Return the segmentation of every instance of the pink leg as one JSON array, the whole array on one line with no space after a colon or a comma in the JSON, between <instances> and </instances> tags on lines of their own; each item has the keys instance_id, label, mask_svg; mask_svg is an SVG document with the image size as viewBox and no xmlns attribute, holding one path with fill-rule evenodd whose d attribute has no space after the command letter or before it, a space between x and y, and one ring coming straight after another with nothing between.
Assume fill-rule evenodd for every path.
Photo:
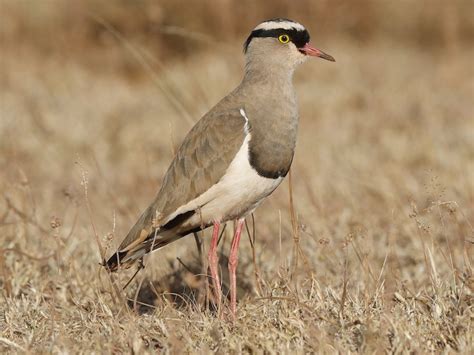
<instances>
[{"instance_id":1,"label":"pink leg","mask_svg":"<svg viewBox=\"0 0 474 355\"><path fill-rule=\"evenodd\" d=\"M214 290L215 300L217 307L220 307L221 302L222 298L222 294L220 282L218 272L218 263L217 246L219 235L220 223L216 222L214 224L212 237L209 251L208 256L209 267L210 269L213 287Z\"/></svg>"},{"instance_id":2,"label":"pink leg","mask_svg":"<svg viewBox=\"0 0 474 355\"><path fill-rule=\"evenodd\" d=\"M236 271L238 263L238 250L241 234L242 228L244 224L245 219L238 219L237 224L234 236L232 240L228 266L230 278L230 285L231 307L231 312L234 319L236 315Z\"/></svg>"}]
</instances>

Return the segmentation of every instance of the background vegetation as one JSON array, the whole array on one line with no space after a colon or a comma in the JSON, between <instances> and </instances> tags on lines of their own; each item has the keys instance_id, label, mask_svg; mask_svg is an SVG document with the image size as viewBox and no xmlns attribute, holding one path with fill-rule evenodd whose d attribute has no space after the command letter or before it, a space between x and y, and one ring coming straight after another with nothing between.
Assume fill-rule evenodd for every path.
<instances>
[{"instance_id":1,"label":"background vegetation","mask_svg":"<svg viewBox=\"0 0 474 355\"><path fill-rule=\"evenodd\" d=\"M474 279L472 271L474 232L474 51L474 4L471 0L243 1L200 1L0 0L0 352L224 352L416 352L441 351L473 353ZM148 257L145 269L121 292L134 269L111 279L101 267L99 243L109 256L159 188L160 179L185 133L210 107L240 82L243 64L242 45L249 31L260 21L272 17L288 17L304 23L310 31L313 43L337 58L336 64L314 59L299 69L295 78L301 113L299 141L292 171L292 205L288 180L256 211L254 249L246 236L241 245L239 317L234 324L217 318L206 305L205 279L194 239L190 236ZM221 244L224 284L230 229L229 224ZM207 248L209 232L203 233L203 248Z\"/></svg>"}]
</instances>

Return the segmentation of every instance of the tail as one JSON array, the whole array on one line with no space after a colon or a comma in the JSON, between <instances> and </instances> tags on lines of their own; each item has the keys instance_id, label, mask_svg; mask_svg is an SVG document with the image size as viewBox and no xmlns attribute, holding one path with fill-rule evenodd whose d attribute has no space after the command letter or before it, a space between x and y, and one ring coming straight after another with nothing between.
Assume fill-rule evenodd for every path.
<instances>
[{"instance_id":1,"label":"tail","mask_svg":"<svg viewBox=\"0 0 474 355\"><path fill-rule=\"evenodd\" d=\"M154 214L153 204L143 213L137 222L132 228L117 250L104 265L110 272L114 272L121 268L129 268L146 254L150 252L161 248L174 241L191 233L196 232L208 227L210 223L205 224L201 223L193 223L183 226L184 222L188 221L191 217L195 215L195 211L188 211L176 216L165 224L157 228L153 228L152 218Z\"/></svg>"},{"instance_id":2,"label":"tail","mask_svg":"<svg viewBox=\"0 0 474 355\"><path fill-rule=\"evenodd\" d=\"M125 267L125 266L122 261L126 259L125 258L127 254L127 252L122 252L118 251L112 255L103 265L108 271L113 272L117 271L121 265L125 268L129 268L131 264L127 267Z\"/></svg>"},{"instance_id":3,"label":"tail","mask_svg":"<svg viewBox=\"0 0 474 355\"><path fill-rule=\"evenodd\" d=\"M156 231L147 236L145 240L142 242L133 246L132 245L122 250L117 250L107 261L104 265L109 272L114 272L120 269L127 269L129 268L146 254L150 252L161 248L181 238L184 235L170 235L166 233L163 235L158 235L159 231Z\"/></svg>"}]
</instances>

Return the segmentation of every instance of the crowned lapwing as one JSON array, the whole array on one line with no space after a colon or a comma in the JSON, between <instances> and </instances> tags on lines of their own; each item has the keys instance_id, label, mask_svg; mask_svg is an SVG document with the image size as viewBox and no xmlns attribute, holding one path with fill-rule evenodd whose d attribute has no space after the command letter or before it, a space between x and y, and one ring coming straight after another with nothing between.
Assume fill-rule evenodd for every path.
<instances>
[{"instance_id":1,"label":"crowned lapwing","mask_svg":"<svg viewBox=\"0 0 474 355\"><path fill-rule=\"evenodd\" d=\"M208 256L210 272L217 304L221 304L222 293L219 278L217 248L220 225L231 220L237 220L231 246L229 260L231 311L234 316L236 312L236 273L238 248L245 217L252 213L260 203L278 187L289 171L294 155L298 123L298 110L292 79L295 68L311 56L333 61L333 57L311 46L309 33L303 25L287 19L273 19L263 22L254 28L244 44L245 68L243 79L239 86L223 99L198 121L185 138L165 175L156 198L140 217L116 251L105 264L108 269L114 271L121 267L127 268L146 254L189 234L214 226Z\"/></svg>"}]
</instances>

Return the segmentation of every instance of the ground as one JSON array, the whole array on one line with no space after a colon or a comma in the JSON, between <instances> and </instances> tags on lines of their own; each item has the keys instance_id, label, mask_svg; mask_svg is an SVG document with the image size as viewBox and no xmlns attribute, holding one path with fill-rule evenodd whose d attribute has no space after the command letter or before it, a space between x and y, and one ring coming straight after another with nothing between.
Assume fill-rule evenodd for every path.
<instances>
[{"instance_id":1,"label":"ground","mask_svg":"<svg viewBox=\"0 0 474 355\"><path fill-rule=\"evenodd\" d=\"M1 55L0 154L0 352L206 352L419 352L473 352L474 278L472 269L474 234L474 119L472 47L457 46L450 51L376 39L364 44L335 36L324 39L324 50L336 57L336 64L314 59L300 67L295 77L301 115L297 150L290 176L255 213L255 234L251 217L247 222L254 244L245 234L240 247L238 316L235 322L229 321L223 304L223 317L219 318L210 300L206 300L206 278L194 237L190 236L146 258L144 270L122 291L134 269L111 276L99 265L103 253L108 257L158 190L160 181L181 139L202 114L239 83L244 65L240 45L219 44L180 59L163 62L123 39L117 41L114 52L97 62L97 49L83 62L65 52L37 51L26 45L9 46ZM232 224L228 224L221 243L222 276L227 284L226 258ZM211 231L199 235L205 255ZM128 62L139 63L139 74L128 72ZM108 60L117 57L124 58L119 64Z\"/></svg>"}]
</instances>

